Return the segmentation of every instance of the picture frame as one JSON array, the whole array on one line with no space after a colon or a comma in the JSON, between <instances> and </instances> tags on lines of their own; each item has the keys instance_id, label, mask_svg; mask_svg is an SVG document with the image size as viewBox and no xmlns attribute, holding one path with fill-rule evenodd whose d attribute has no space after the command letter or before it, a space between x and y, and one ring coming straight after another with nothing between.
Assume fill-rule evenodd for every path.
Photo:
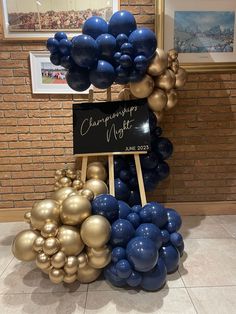
<instances>
[{"instance_id":1,"label":"picture frame","mask_svg":"<svg viewBox=\"0 0 236 314\"><path fill-rule=\"evenodd\" d=\"M93 15L99 15L108 21L111 15L119 9L120 5L120 1L118 0L66 0L61 1L55 0L38 0L34 1L24 0L0 0L0 4L3 33L3 39L8 40L28 40L41 41L54 36L55 32L60 31L65 31L70 38L81 33L81 29L83 24L86 19Z\"/></svg>"},{"instance_id":2,"label":"picture frame","mask_svg":"<svg viewBox=\"0 0 236 314\"><path fill-rule=\"evenodd\" d=\"M92 86L85 91L81 92L77 92L69 87L66 81L65 76L67 70L60 66L53 65L50 61L50 52L39 51L33 52L33 50L30 54L31 81L32 83L32 93L35 94L89 94L89 90L91 90Z\"/></svg>"},{"instance_id":3,"label":"picture frame","mask_svg":"<svg viewBox=\"0 0 236 314\"><path fill-rule=\"evenodd\" d=\"M156 32L158 39L158 47L167 51L170 49L176 49L179 54L179 60L182 66L189 72L232 72L236 71L236 4L235 0L229 0L225 1L217 0L198 0L197 2L192 0L156 0Z\"/></svg>"}]
</instances>

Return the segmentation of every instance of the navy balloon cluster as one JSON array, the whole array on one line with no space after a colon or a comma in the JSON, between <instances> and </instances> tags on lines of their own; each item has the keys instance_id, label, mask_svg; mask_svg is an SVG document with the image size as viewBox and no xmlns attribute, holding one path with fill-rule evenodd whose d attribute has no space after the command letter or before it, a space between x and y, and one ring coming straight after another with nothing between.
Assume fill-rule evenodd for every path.
<instances>
[{"instance_id":1,"label":"navy balloon cluster","mask_svg":"<svg viewBox=\"0 0 236 314\"><path fill-rule=\"evenodd\" d=\"M162 288L166 281L166 275L177 270L179 264L180 256L182 256L184 249L184 244L182 236L178 232L182 223L180 215L174 209L165 208L160 204L153 202L147 204L143 207L137 205L130 207L127 203L118 200L114 197L110 195L100 195L93 200L92 205L93 214L99 214L104 216L111 222L111 231L110 244L112 247L112 262L105 268L104 273L105 278L112 284L119 287L127 286L134 287L140 287L149 291L154 291Z\"/></svg>"},{"instance_id":2,"label":"navy balloon cluster","mask_svg":"<svg viewBox=\"0 0 236 314\"><path fill-rule=\"evenodd\" d=\"M91 17L84 23L81 35L76 36L69 40L64 32L57 32L54 37L47 40L47 49L51 52L50 60L55 65L60 65L68 70L66 77L67 83L73 90L82 91L88 89L91 84L100 89L105 89L111 86L114 82L118 84L124 84L141 80L145 74L149 61L156 51L157 41L155 34L150 30L146 28L141 28L137 29L135 18L130 12L124 10L114 13L108 23L100 17L96 16Z\"/></svg>"}]
</instances>

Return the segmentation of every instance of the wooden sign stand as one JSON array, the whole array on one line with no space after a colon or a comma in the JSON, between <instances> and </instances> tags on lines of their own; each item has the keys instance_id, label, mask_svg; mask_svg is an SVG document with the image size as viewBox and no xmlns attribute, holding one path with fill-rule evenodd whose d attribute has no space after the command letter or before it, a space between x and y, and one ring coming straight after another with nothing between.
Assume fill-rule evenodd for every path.
<instances>
[{"instance_id":1,"label":"wooden sign stand","mask_svg":"<svg viewBox=\"0 0 236 314\"><path fill-rule=\"evenodd\" d=\"M86 176L88 161L89 156L108 156L108 160L109 180L109 191L111 195L115 196L114 175L114 157L115 155L128 154L133 154L134 156L135 164L137 175L141 201L142 206L143 206L147 203L145 190L144 185L142 172L140 160L140 154L144 154L147 152L134 151L136 152L129 152L105 153L83 154L77 155L79 158L82 157L81 179L84 183L86 180ZM111 101L111 88L107 88L107 101ZM93 90L89 90L89 102L93 102Z\"/></svg>"}]
</instances>

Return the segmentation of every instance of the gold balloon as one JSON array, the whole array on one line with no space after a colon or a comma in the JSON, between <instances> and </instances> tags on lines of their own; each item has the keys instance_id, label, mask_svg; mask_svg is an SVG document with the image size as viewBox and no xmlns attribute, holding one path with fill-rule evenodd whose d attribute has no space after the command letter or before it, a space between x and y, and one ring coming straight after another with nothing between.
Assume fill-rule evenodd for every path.
<instances>
[{"instance_id":1,"label":"gold balloon","mask_svg":"<svg viewBox=\"0 0 236 314\"><path fill-rule=\"evenodd\" d=\"M62 251L68 256L74 255L78 255L83 249L84 248L84 244L81 239L79 231L76 227L66 225L62 225L64 226L59 227L57 237L60 242L61 246L61 251Z\"/></svg>"},{"instance_id":2,"label":"gold balloon","mask_svg":"<svg viewBox=\"0 0 236 314\"><path fill-rule=\"evenodd\" d=\"M55 237L58 231L58 225L56 223L52 222L47 222L43 227L41 230L41 235L46 238L53 237Z\"/></svg>"},{"instance_id":3,"label":"gold balloon","mask_svg":"<svg viewBox=\"0 0 236 314\"><path fill-rule=\"evenodd\" d=\"M39 230L40 230L44 227L45 223L50 221L56 223L60 222L59 221L59 205L55 200L51 199L46 199L35 203L31 211L31 222L32 226Z\"/></svg>"},{"instance_id":4,"label":"gold balloon","mask_svg":"<svg viewBox=\"0 0 236 314\"><path fill-rule=\"evenodd\" d=\"M179 68L179 61L177 60L173 62L172 62L171 66L171 70L176 74L178 72Z\"/></svg>"},{"instance_id":5,"label":"gold balloon","mask_svg":"<svg viewBox=\"0 0 236 314\"><path fill-rule=\"evenodd\" d=\"M103 268L109 264L111 260L111 250L107 247L106 247L102 249L98 249L90 248L88 246L87 250L88 260L88 264L92 267L98 269Z\"/></svg>"},{"instance_id":6,"label":"gold balloon","mask_svg":"<svg viewBox=\"0 0 236 314\"><path fill-rule=\"evenodd\" d=\"M179 69L176 75L176 79L175 88L182 88L185 84L187 80L187 73L183 68L179 68Z\"/></svg>"},{"instance_id":7,"label":"gold balloon","mask_svg":"<svg viewBox=\"0 0 236 314\"><path fill-rule=\"evenodd\" d=\"M65 272L61 269L52 268L49 273L49 277L52 282L56 284L58 284L62 282L64 278L65 274Z\"/></svg>"},{"instance_id":8,"label":"gold balloon","mask_svg":"<svg viewBox=\"0 0 236 314\"><path fill-rule=\"evenodd\" d=\"M154 113L156 117L158 122L161 122L163 118L164 114L163 115L163 111L159 112L156 112Z\"/></svg>"},{"instance_id":9,"label":"gold balloon","mask_svg":"<svg viewBox=\"0 0 236 314\"><path fill-rule=\"evenodd\" d=\"M103 181L105 181L107 177L107 172L104 166L101 162L92 162L94 163L90 163L87 168L87 179L99 179Z\"/></svg>"},{"instance_id":10,"label":"gold balloon","mask_svg":"<svg viewBox=\"0 0 236 314\"><path fill-rule=\"evenodd\" d=\"M69 275L71 275L77 272L78 268L78 261L77 257L73 256L68 256L66 263L65 262L64 268L65 272Z\"/></svg>"},{"instance_id":11,"label":"gold balloon","mask_svg":"<svg viewBox=\"0 0 236 314\"><path fill-rule=\"evenodd\" d=\"M66 176L71 179L72 179L72 180L76 178L76 172L75 171L71 169L68 169L64 172L66 172Z\"/></svg>"},{"instance_id":12,"label":"gold balloon","mask_svg":"<svg viewBox=\"0 0 236 314\"><path fill-rule=\"evenodd\" d=\"M132 95L129 88L124 88L119 92L118 97L118 99L121 100L130 100L132 99Z\"/></svg>"},{"instance_id":13,"label":"gold balloon","mask_svg":"<svg viewBox=\"0 0 236 314\"><path fill-rule=\"evenodd\" d=\"M87 189L83 189L79 191L78 190L78 195L80 195L86 198L91 202L94 198L94 194L91 190L86 188Z\"/></svg>"},{"instance_id":14,"label":"gold balloon","mask_svg":"<svg viewBox=\"0 0 236 314\"><path fill-rule=\"evenodd\" d=\"M25 222L26 222L30 224L31 222L31 212L29 211L27 212L25 212L24 217Z\"/></svg>"},{"instance_id":15,"label":"gold balloon","mask_svg":"<svg viewBox=\"0 0 236 314\"><path fill-rule=\"evenodd\" d=\"M109 240L110 236L111 228L109 221L104 217L100 215L93 215L89 217L83 222L83 223L81 227L81 237L83 241L86 245L90 247L97 248L104 246Z\"/></svg>"},{"instance_id":16,"label":"gold balloon","mask_svg":"<svg viewBox=\"0 0 236 314\"><path fill-rule=\"evenodd\" d=\"M40 234L36 231L30 230L25 230L18 233L13 242L12 247L12 252L14 256L18 259L22 261L31 261L35 259L37 255L36 251L34 251L33 246L34 243L36 239Z\"/></svg>"},{"instance_id":17,"label":"gold balloon","mask_svg":"<svg viewBox=\"0 0 236 314\"><path fill-rule=\"evenodd\" d=\"M37 252L39 252L43 250L43 245L45 241L45 239L41 236L40 236L36 238L33 244L33 249Z\"/></svg>"},{"instance_id":18,"label":"gold balloon","mask_svg":"<svg viewBox=\"0 0 236 314\"><path fill-rule=\"evenodd\" d=\"M43 250L45 254L52 255L59 251L60 247L60 243L58 239L53 237L51 237L46 239L43 246Z\"/></svg>"},{"instance_id":19,"label":"gold balloon","mask_svg":"<svg viewBox=\"0 0 236 314\"><path fill-rule=\"evenodd\" d=\"M61 177L65 176L65 170L63 169L58 169L57 171L56 169L55 176L61 176Z\"/></svg>"},{"instance_id":20,"label":"gold balloon","mask_svg":"<svg viewBox=\"0 0 236 314\"><path fill-rule=\"evenodd\" d=\"M37 255L36 260L36 264L38 268L42 269L46 269L50 267L51 265L50 261L50 257L43 252L41 252Z\"/></svg>"},{"instance_id":21,"label":"gold balloon","mask_svg":"<svg viewBox=\"0 0 236 314\"><path fill-rule=\"evenodd\" d=\"M50 266L48 268L42 269L41 269L43 273L47 274L48 276L49 274L49 273L52 269L54 267Z\"/></svg>"},{"instance_id":22,"label":"gold balloon","mask_svg":"<svg viewBox=\"0 0 236 314\"><path fill-rule=\"evenodd\" d=\"M148 104L150 109L155 112L163 110L166 105L167 101L167 97L165 92L163 90L155 88L153 92L148 98Z\"/></svg>"},{"instance_id":23,"label":"gold balloon","mask_svg":"<svg viewBox=\"0 0 236 314\"><path fill-rule=\"evenodd\" d=\"M76 179L81 180L81 170L76 170Z\"/></svg>"},{"instance_id":24,"label":"gold balloon","mask_svg":"<svg viewBox=\"0 0 236 314\"><path fill-rule=\"evenodd\" d=\"M82 283L89 283L94 281L98 278L101 273L102 270L100 269L95 269L88 265L84 266L86 267L80 268L78 270L77 275L77 279Z\"/></svg>"},{"instance_id":25,"label":"gold balloon","mask_svg":"<svg viewBox=\"0 0 236 314\"><path fill-rule=\"evenodd\" d=\"M135 97L140 98L145 98L151 95L152 92L154 88L154 82L151 76L150 76L146 74L142 80L138 82L131 82L130 84L130 88L131 92Z\"/></svg>"},{"instance_id":26,"label":"gold balloon","mask_svg":"<svg viewBox=\"0 0 236 314\"><path fill-rule=\"evenodd\" d=\"M86 253L82 252L80 255L79 254L77 258L78 262L78 269L85 267L88 263L88 257Z\"/></svg>"},{"instance_id":27,"label":"gold balloon","mask_svg":"<svg viewBox=\"0 0 236 314\"><path fill-rule=\"evenodd\" d=\"M169 58L173 61L175 61L178 57L178 52L174 49L172 49L167 52L169 53L167 53Z\"/></svg>"},{"instance_id":28,"label":"gold balloon","mask_svg":"<svg viewBox=\"0 0 236 314\"><path fill-rule=\"evenodd\" d=\"M168 57L164 50L160 49L158 49L157 48L156 53L155 57L152 60L148 68L147 73L152 76L157 76L164 72L166 69L168 65Z\"/></svg>"},{"instance_id":29,"label":"gold balloon","mask_svg":"<svg viewBox=\"0 0 236 314\"><path fill-rule=\"evenodd\" d=\"M95 197L101 194L108 194L108 188L106 184L106 183L101 180L97 179L91 179L87 181L86 181L84 185L84 188L89 189L93 192Z\"/></svg>"},{"instance_id":30,"label":"gold balloon","mask_svg":"<svg viewBox=\"0 0 236 314\"><path fill-rule=\"evenodd\" d=\"M70 187L72 184L72 182L70 178L66 177L62 177L59 181L60 184L65 187Z\"/></svg>"},{"instance_id":31,"label":"gold balloon","mask_svg":"<svg viewBox=\"0 0 236 314\"><path fill-rule=\"evenodd\" d=\"M54 268L61 268L65 265L66 261L66 256L64 252L60 251L58 252L54 255L51 258L51 263Z\"/></svg>"},{"instance_id":32,"label":"gold balloon","mask_svg":"<svg viewBox=\"0 0 236 314\"><path fill-rule=\"evenodd\" d=\"M91 215L91 203L84 197L77 195L73 195L64 200L60 209L60 216L63 223L69 225L76 225L82 223L85 219Z\"/></svg>"},{"instance_id":33,"label":"gold balloon","mask_svg":"<svg viewBox=\"0 0 236 314\"><path fill-rule=\"evenodd\" d=\"M77 190L79 190L83 188L84 183L80 180L77 179L73 181L72 186L74 188Z\"/></svg>"},{"instance_id":34,"label":"gold balloon","mask_svg":"<svg viewBox=\"0 0 236 314\"><path fill-rule=\"evenodd\" d=\"M178 95L176 91L177 90L172 89L174 90L172 90L169 92L167 94L168 101L167 102L166 107L165 109L167 110L172 109L175 105L176 107L176 105L178 101Z\"/></svg>"},{"instance_id":35,"label":"gold balloon","mask_svg":"<svg viewBox=\"0 0 236 314\"><path fill-rule=\"evenodd\" d=\"M70 284L76 281L77 279L77 273L76 273L69 275L70 274L65 274L63 281L66 283Z\"/></svg>"},{"instance_id":36,"label":"gold balloon","mask_svg":"<svg viewBox=\"0 0 236 314\"><path fill-rule=\"evenodd\" d=\"M75 189L71 187L64 187L54 192L51 197L55 200L61 204L72 192L76 192L76 189Z\"/></svg>"},{"instance_id":37,"label":"gold balloon","mask_svg":"<svg viewBox=\"0 0 236 314\"><path fill-rule=\"evenodd\" d=\"M175 85L176 81L176 77L174 73L171 70L167 69L164 73L155 79L155 85L160 88L167 91L173 89Z\"/></svg>"}]
</instances>

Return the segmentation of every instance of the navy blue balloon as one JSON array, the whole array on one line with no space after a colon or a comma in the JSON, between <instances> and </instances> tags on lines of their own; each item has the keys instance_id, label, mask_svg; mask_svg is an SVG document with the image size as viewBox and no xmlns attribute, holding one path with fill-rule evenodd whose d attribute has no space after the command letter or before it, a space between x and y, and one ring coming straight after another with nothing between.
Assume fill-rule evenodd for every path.
<instances>
[{"instance_id":1,"label":"navy blue balloon","mask_svg":"<svg viewBox=\"0 0 236 314\"><path fill-rule=\"evenodd\" d=\"M115 82L116 84L125 85L129 83L129 77L121 77L117 76L115 80Z\"/></svg>"},{"instance_id":2,"label":"navy blue balloon","mask_svg":"<svg viewBox=\"0 0 236 314\"><path fill-rule=\"evenodd\" d=\"M120 34L124 34L128 36L136 29L136 22L134 17L130 12L123 10L122 11L118 11L113 14L109 22L108 28L108 32L114 36L116 37L117 36Z\"/></svg>"},{"instance_id":3,"label":"navy blue balloon","mask_svg":"<svg viewBox=\"0 0 236 314\"><path fill-rule=\"evenodd\" d=\"M177 270L179 263L180 256L178 251L174 246L170 244L171 245L162 246L159 251L160 257L163 261L166 267L168 275L170 273L172 273Z\"/></svg>"},{"instance_id":4,"label":"navy blue balloon","mask_svg":"<svg viewBox=\"0 0 236 314\"><path fill-rule=\"evenodd\" d=\"M156 36L154 32L147 28L141 28L132 32L130 36L129 37L129 43L133 44L134 52L135 56L142 55L143 55L147 58L149 58L155 53L157 46L157 41Z\"/></svg>"},{"instance_id":5,"label":"navy blue balloon","mask_svg":"<svg viewBox=\"0 0 236 314\"><path fill-rule=\"evenodd\" d=\"M74 40L72 44L71 53L71 55L76 64L82 67L89 68L93 67L96 65L98 58L98 47L96 42L91 36L87 35L78 35Z\"/></svg>"},{"instance_id":6,"label":"navy blue balloon","mask_svg":"<svg viewBox=\"0 0 236 314\"><path fill-rule=\"evenodd\" d=\"M131 209L132 211L138 214L139 214L139 213L142 208L142 206L140 205L134 205Z\"/></svg>"},{"instance_id":7,"label":"navy blue balloon","mask_svg":"<svg viewBox=\"0 0 236 314\"><path fill-rule=\"evenodd\" d=\"M170 169L168 164L164 161L160 162L159 162L155 170L157 175L158 180L160 181L165 179L169 176L170 172Z\"/></svg>"},{"instance_id":8,"label":"navy blue balloon","mask_svg":"<svg viewBox=\"0 0 236 314\"><path fill-rule=\"evenodd\" d=\"M143 172L143 178L145 189L146 191L150 191L156 188L156 184L158 183L158 178L156 172L152 170L148 170L144 169Z\"/></svg>"},{"instance_id":9,"label":"navy blue balloon","mask_svg":"<svg viewBox=\"0 0 236 314\"><path fill-rule=\"evenodd\" d=\"M170 240L170 234L166 229L162 229L161 231L162 239L163 244L165 244L169 242Z\"/></svg>"},{"instance_id":10,"label":"navy blue balloon","mask_svg":"<svg viewBox=\"0 0 236 314\"><path fill-rule=\"evenodd\" d=\"M156 168L158 164L158 160L157 156L154 152L150 152L144 155L141 155L141 158L140 159L142 167L146 169L152 169Z\"/></svg>"},{"instance_id":11,"label":"navy blue balloon","mask_svg":"<svg viewBox=\"0 0 236 314\"><path fill-rule=\"evenodd\" d=\"M90 82L87 69L77 67L72 69L69 69L69 70L66 75L66 80L68 85L74 90L80 92L88 89L90 85Z\"/></svg>"},{"instance_id":12,"label":"navy blue balloon","mask_svg":"<svg viewBox=\"0 0 236 314\"><path fill-rule=\"evenodd\" d=\"M160 158L164 160L170 158L173 152L173 145L169 139L162 137L160 137L153 143L152 148Z\"/></svg>"},{"instance_id":13,"label":"navy blue balloon","mask_svg":"<svg viewBox=\"0 0 236 314\"><path fill-rule=\"evenodd\" d=\"M139 214L142 222L147 223L152 223L152 210L150 206L145 205L140 211Z\"/></svg>"},{"instance_id":14,"label":"navy blue balloon","mask_svg":"<svg viewBox=\"0 0 236 314\"><path fill-rule=\"evenodd\" d=\"M126 219L129 214L131 213L131 209L129 205L123 201L118 201L119 214L119 218L124 219Z\"/></svg>"},{"instance_id":15,"label":"navy blue balloon","mask_svg":"<svg viewBox=\"0 0 236 314\"><path fill-rule=\"evenodd\" d=\"M115 247L112 251L111 256L112 262L116 263L121 260L126 258L126 250L122 247Z\"/></svg>"},{"instance_id":16,"label":"navy blue balloon","mask_svg":"<svg viewBox=\"0 0 236 314\"><path fill-rule=\"evenodd\" d=\"M123 54L120 58L119 62L120 64L123 68L130 68L132 66L133 62L130 56L126 54Z\"/></svg>"},{"instance_id":17,"label":"navy blue balloon","mask_svg":"<svg viewBox=\"0 0 236 314\"><path fill-rule=\"evenodd\" d=\"M140 236L142 237L151 239L156 245L156 246L158 250L161 246L162 244L162 237L161 230L152 223L145 223L143 224L142 224L136 229L135 236Z\"/></svg>"},{"instance_id":18,"label":"navy blue balloon","mask_svg":"<svg viewBox=\"0 0 236 314\"><path fill-rule=\"evenodd\" d=\"M58 52L59 50L59 44L58 40L57 40L54 38L49 38L46 43L46 46L48 50L52 53Z\"/></svg>"},{"instance_id":19,"label":"navy blue balloon","mask_svg":"<svg viewBox=\"0 0 236 314\"><path fill-rule=\"evenodd\" d=\"M108 25L106 21L100 17L98 16L93 16L86 20L83 26L82 31L83 34L88 35L95 39L97 39L98 36L105 33L108 33Z\"/></svg>"},{"instance_id":20,"label":"navy blue balloon","mask_svg":"<svg viewBox=\"0 0 236 314\"><path fill-rule=\"evenodd\" d=\"M127 168L127 164L125 160L123 159L125 158L119 157L115 157L114 162L114 169L115 177L118 177L121 170L125 169Z\"/></svg>"},{"instance_id":21,"label":"navy blue balloon","mask_svg":"<svg viewBox=\"0 0 236 314\"><path fill-rule=\"evenodd\" d=\"M147 58L146 57L142 55L138 55L134 60L134 62L136 69L139 69L137 70L142 69L140 70L146 69L146 68L148 64Z\"/></svg>"},{"instance_id":22,"label":"navy blue balloon","mask_svg":"<svg viewBox=\"0 0 236 314\"><path fill-rule=\"evenodd\" d=\"M116 221L114 220L118 219L119 206L118 202L114 196L107 194L100 194L102 195L98 195L92 202L92 213L95 215L101 215L105 217L111 222Z\"/></svg>"},{"instance_id":23,"label":"navy blue balloon","mask_svg":"<svg viewBox=\"0 0 236 314\"><path fill-rule=\"evenodd\" d=\"M130 162L129 165L131 174L134 176L137 176L137 173L135 164L132 162Z\"/></svg>"},{"instance_id":24,"label":"navy blue balloon","mask_svg":"<svg viewBox=\"0 0 236 314\"><path fill-rule=\"evenodd\" d=\"M182 245L183 243L183 238L181 234L177 232L173 232L175 233L171 233L170 236L170 240L173 246L178 247Z\"/></svg>"},{"instance_id":25,"label":"navy blue balloon","mask_svg":"<svg viewBox=\"0 0 236 314\"><path fill-rule=\"evenodd\" d=\"M50 56L50 59L51 63L57 66L59 66L61 63L61 56L59 52L54 52L56 53L52 53Z\"/></svg>"},{"instance_id":26,"label":"navy blue balloon","mask_svg":"<svg viewBox=\"0 0 236 314\"><path fill-rule=\"evenodd\" d=\"M141 285L142 288L148 291L156 291L160 289L164 286L166 281L167 273L166 267L162 259L159 258L157 263L155 267L150 271L143 274Z\"/></svg>"},{"instance_id":27,"label":"navy blue balloon","mask_svg":"<svg viewBox=\"0 0 236 314\"><path fill-rule=\"evenodd\" d=\"M134 213L130 213L127 217L126 219L130 222L131 222L135 229L138 228L139 224L140 225L141 220L138 214L133 212Z\"/></svg>"},{"instance_id":28,"label":"navy blue balloon","mask_svg":"<svg viewBox=\"0 0 236 314\"><path fill-rule=\"evenodd\" d=\"M156 265L158 258L158 251L155 244L151 239L142 237L134 237L128 244L126 250L127 259L137 272L138 271L145 272L149 271Z\"/></svg>"},{"instance_id":29,"label":"navy blue balloon","mask_svg":"<svg viewBox=\"0 0 236 314\"><path fill-rule=\"evenodd\" d=\"M116 178L114 183L115 185L115 195L118 200L128 201L130 196L130 190L128 186L128 185L118 178Z\"/></svg>"},{"instance_id":30,"label":"navy blue balloon","mask_svg":"<svg viewBox=\"0 0 236 314\"><path fill-rule=\"evenodd\" d=\"M77 67L74 62L72 58L70 57L72 56L65 56L61 57L61 63L60 61L61 66L65 68L66 69L68 69L72 67Z\"/></svg>"},{"instance_id":31,"label":"navy blue balloon","mask_svg":"<svg viewBox=\"0 0 236 314\"><path fill-rule=\"evenodd\" d=\"M132 44L131 44L127 42L127 43L122 44L122 46L120 48L122 54L126 54L132 56L133 54L133 48Z\"/></svg>"},{"instance_id":32,"label":"navy blue balloon","mask_svg":"<svg viewBox=\"0 0 236 314\"><path fill-rule=\"evenodd\" d=\"M123 260L118 261L115 266L117 271L117 275L121 278L124 279L128 279L132 272L132 269L130 263L125 259L121 259Z\"/></svg>"},{"instance_id":33,"label":"navy blue balloon","mask_svg":"<svg viewBox=\"0 0 236 314\"><path fill-rule=\"evenodd\" d=\"M132 224L128 221L124 219L118 219L112 224L111 229L111 233L110 242L112 246L118 246L125 247L126 245L129 241L134 235L135 231Z\"/></svg>"},{"instance_id":34,"label":"navy blue balloon","mask_svg":"<svg viewBox=\"0 0 236 314\"><path fill-rule=\"evenodd\" d=\"M116 68L117 79L118 78L123 78L128 79L129 73L129 69L125 68L120 65Z\"/></svg>"},{"instance_id":35,"label":"navy blue balloon","mask_svg":"<svg viewBox=\"0 0 236 314\"><path fill-rule=\"evenodd\" d=\"M98 88L102 89L106 89L112 85L116 77L115 71L113 66L108 62L104 60L99 60L97 66L98 67L96 67L90 71L90 80L93 85Z\"/></svg>"},{"instance_id":36,"label":"navy blue balloon","mask_svg":"<svg viewBox=\"0 0 236 314\"><path fill-rule=\"evenodd\" d=\"M128 42L128 36L124 34L119 34L116 38L117 47L120 48L124 43Z\"/></svg>"},{"instance_id":37,"label":"navy blue balloon","mask_svg":"<svg viewBox=\"0 0 236 314\"><path fill-rule=\"evenodd\" d=\"M156 127L154 131L153 132L154 137L155 135L155 139L161 136L162 134L162 129L160 127Z\"/></svg>"},{"instance_id":38,"label":"navy blue balloon","mask_svg":"<svg viewBox=\"0 0 236 314\"><path fill-rule=\"evenodd\" d=\"M96 40L98 46L99 52L99 58L102 59L108 60L112 58L115 53L116 49L116 41L115 37L109 34L103 34L99 36L98 36Z\"/></svg>"},{"instance_id":39,"label":"navy blue balloon","mask_svg":"<svg viewBox=\"0 0 236 314\"><path fill-rule=\"evenodd\" d=\"M142 276L141 273L134 271L132 271L131 275L129 277L126 281L127 284L131 287L136 287L140 285L142 280Z\"/></svg>"},{"instance_id":40,"label":"navy blue balloon","mask_svg":"<svg viewBox=\"0 0 236 314\"><path fill-rule=\"evenodd\" d=\"M184 252L184 242L179 246L175 248L178 250L178 251L180 255L180 257L182 257Z\"/></svg>"},{"instance_id":41,"label":"navy blue balloon","mask_svg":"<svg viewBox=\"0 0 236 314\"><path fill-rule=\"evenodd\" d=\"M56 32L54 36L55 39L59 41L63 39L67 39L67 36L65 32Z\"/></svg>"},{"instance_id":42,"label":"navy blue balloon","mask_svg":"<svg viewBox=\"0 0 236 314\"><path fill-rule=\"evenodd\" d=\"M167 223L165 226L165 227L169 233L177 232L181 227L182 223L182 220L180 215L173 209L167 209L168 222Z\"/></svg>"},{"instance_id":43,"label":"navy blue balloon","mask_svg":"<svg viewBox=\"0 0 236 314\"><path fill-rule=\"evenodd\" d=\"M122 181L126 182L130 180L131 175L129 170L124 169L120 171L119 176L119 177Z\"/></svg>"},{"instance_id":44,"label":"navy blue balloon","mask_svg":"<svg viewBox=\"0 0 236 314\"><path fill-rule=\"evenodd\" d=\"M117 274L117 271L114 264L110 263L104 270L104 275L105 279L111 283L113 285L117 287L124 287L126 285L126 281L125 279L121 279Z\"/></svg>"},{"instance_id":45,"label":"navy blue balloon","mask_svg":"<svg viewBox=\"0 0 236 314\"><path fill-rule=\"evenodd\" d=\"M114 57L115 60L118 64L121 56L121 52L116 52L113 57Z\"/></svg>"},{"instance_id":46,"label":"navy blue balloon","mask_svg":"<svg viewBox=\"0 0 236 314\"><path fill-rule=\"evenodd\" d=\"M70 40L66 39L62 39L59 43L59 49L61 53L65 56L71 55L70 54L72 46L72 44Z\"/></svg>"},{"instance_id":47,"label":"navy blue balloon","mask_svg":"<svg viewBox=\"0 0 236 314\"><path fill-rule=\"evenodd\" d=\"M145 206L145 207L149 207L151 211L152 221L156 226L160 228L164 227L168 220L167 211L162 204L160 204L156 202L151 202L146 205Z\"/></svg>"},{"instance_id":48,"label":"navy blue balloon","mask_svg":"<svg viewBox=\"0 0 236 314\"><path fill-rule=\"evenodd\" d=\"M139 205L141 202L140 193L137 191L131 190L130 195L128 202L128 203L130 206Z\"/></svg>"},{"instance_id":49,"label":"navy blue balloon","mask_svg":"<svg viewBox=\"0 0 236 314\"><path fill-rule=\"evenodd\" d=\"M135 69L134 69L130 72L129 77L129 81L132 82L137 82L141 81L144 75L142 75L144 74Z\"/></svg>"}]
</instances>

